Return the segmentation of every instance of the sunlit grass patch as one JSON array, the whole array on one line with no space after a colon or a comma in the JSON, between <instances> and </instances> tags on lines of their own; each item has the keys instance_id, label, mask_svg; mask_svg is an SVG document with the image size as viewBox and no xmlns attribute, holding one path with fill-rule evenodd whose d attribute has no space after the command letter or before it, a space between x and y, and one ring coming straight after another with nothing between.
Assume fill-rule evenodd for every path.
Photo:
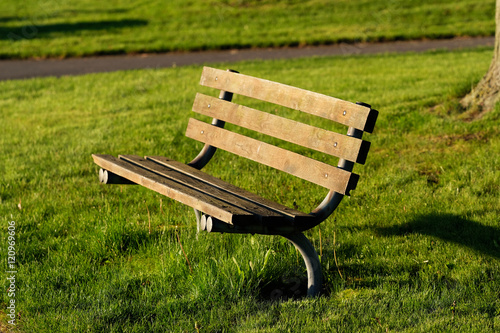
<instances>
[{"instance_id":1,"label":"sunlit grass patch","mask_svg":"<svg viewBox=\"0 0 500 333\"><path fill-rule=\"evenodd\" d=\"M303 299L305 270L300 256L285 239L270 236L197 233L192 209L138 186L100 186L91 157L91 153L164 155L187 163L202 146L183 135L196 91L218 94L198 86L201 67L132 71L81 76L0 82L0 141L3 157L0 161L0 213L4 240L8 221L17 221L19 330L43 332L74 331L275 331L300 330L323 331L495 331L500 313L499 291L500 230L498 226L500 182L498 109L476 121L463 121L456 113L438 112L432 106L458 98L466 86L476 83L490 63L491 49L459 52L244 62L214 65L350 100L370 103L381 113L374 133L365 137L373 144L367 163L354 169L362 177L358 187L326 222L306 233L321 254L325 282L322 298ZM322 200L325 190L219 151L207 171L271 199L308 211ZM3 292L1 301L5 306L9 298Z\"/></svg>"},{"instance_id":2,"label":"sunlit grass patch","mask_svg":"<svg viewBox=\"0 0 500 333\"><path fill-rule=\"evenodd\" d=\"M66 57L111 54L130 54L147 52L194 51L212 49L301 46L341 43L387 41L432 38L448 38L458 36L489 36L495 34L494 1L456 1L382 1L378 0L360 1L227 1L223 0L205 1L199 0L191 1L171 0L167 2L117 1L106 3L90 0L79 1L31 0L20 3L12 0L4 0L1 5L0 16L0 58L25 58Z\"/></svg>"}]
</instances>

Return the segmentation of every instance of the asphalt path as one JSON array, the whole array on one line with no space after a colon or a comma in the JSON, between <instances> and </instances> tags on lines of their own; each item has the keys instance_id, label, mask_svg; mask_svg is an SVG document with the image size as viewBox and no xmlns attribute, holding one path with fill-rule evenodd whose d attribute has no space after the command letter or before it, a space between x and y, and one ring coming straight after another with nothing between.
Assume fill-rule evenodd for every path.
<instances>
[{"instance_id":1,"label":"asphalt path","mask_svg":"<svg viewBox=\"0 0 500 333\"><path fill-rule=\"evenodd\" d=\"M36 77L78 75L101 72L108 72L122 70L153 68L159 68L216 63L221 62L233 62L260 59L264 60L271 59L284 59L319 56L346 55L415 52L423 52L431 50L452 50L494 45L494 37L479 37L475 38L459 38L436 40L402 41L379 43L338 44L326 46L303 47L297 48L246 49L240 50L210 51L185 53L172 53L104 56L62 59L30 60L0 60L0 80L26 79Z\"/></svg>"}]
</instances>

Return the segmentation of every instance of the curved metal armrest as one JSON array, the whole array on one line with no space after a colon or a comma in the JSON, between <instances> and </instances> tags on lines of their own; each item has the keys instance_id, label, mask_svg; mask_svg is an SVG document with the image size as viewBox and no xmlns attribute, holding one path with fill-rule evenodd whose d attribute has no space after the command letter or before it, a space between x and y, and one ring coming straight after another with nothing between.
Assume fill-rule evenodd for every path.
<instances>
[{"instance_id":1,"label":"curved metal armrest","mask_svg":"<svg viewBox=\"0 0 500 333\"><path fill-rule=\"evenodd\" d=\"M203 168L211 159L214 155L217 149L217 148L207 144L206 143L200 152L192 161L187 164L188 165L195 168L199 170ZM212 125L222 128L224 127L225 123L226 122L214 118L212 121Z\"/></svg>"},{"instance_id":2,"label":"curved metal armrest","mask_svg":"<svg viewBox=\"0 0 500 333\"><path fill-rule=\"evenodd\" d=\"M206 144L205 145L198 155L190 162L189 161L188 165L195 168L199 170L203 168L211 159L215 153L217 148ZM233 97L233 93L231 92L221 91L218 98L226 101L231 101ZM215 118L212 121L212 125L222 128L225 126L225 122ZM226 70L230 72L238 73L238 72L230 69Z\"/></svg>"},{"instance_id":3,"label":"curved metal armrest","mask_svg":"<svg viewBox=\"0 0 500 333\"><path fill-rule=\"evenodd\" d=\"M328 218L335 210L343 199L344 195L334 191L330 191L324 199L320 205L313 210L310 214L316 217L315 225L319 224Z\"/></svg>"},{"instance_id":4,"label":"curved metal armrest","mask_svg":"<svg viewBox=\"0 0 500 333\"><path fill-rule=\"evenodd\" d=\"M340 203L344 196L343 194L334 191L330 191L326 196L320 205L313 210L310 214L316 217L315 224L307 227L311 228L317 225L322 222L327 218L333 213ZM352 172L355 163L344 159L340 159L337 167L347 171ZM363 131L350 127L348 130L347 135L361 139L363 134Z\"/></svg>"}]
</instances>

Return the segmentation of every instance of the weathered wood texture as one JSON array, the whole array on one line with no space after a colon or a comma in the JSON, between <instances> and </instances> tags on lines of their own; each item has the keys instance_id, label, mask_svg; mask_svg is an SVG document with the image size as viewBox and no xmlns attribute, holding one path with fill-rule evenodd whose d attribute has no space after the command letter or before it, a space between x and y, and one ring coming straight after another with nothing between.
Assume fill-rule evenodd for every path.
<instances>
[{"instance_id":1,"label":"weathered wood texture","mask_svg":"<svg viewBox=\"0 0 500 333\"><path fill-rule=\"evenodd\" d=\"M288 216L296 220L298 220L310 218L310 215L261 197L251 192L242 189L229 183L223 181L206 173L191 167L183 163L179 162L160 156L147 156L146 159L150 160L183 173L189 176L202 181L207 184L228 192L237 197L243 198L247 200L263 207L266 207L281 214Z\"/></svg>"},{"instance_id":2,"label":"weathered wood texture","mask_svg":"<svg viewBox=\"0 0 500 333\"><path fill-rule=\"evenodd\" d=\"M348 194L350 190L355 188L359 177L357 175L327 164L275 146L223 129L214 126L192 118L189 121L186 136L222 149L285 172L343 194Z\"/></svg>"},{"instance_id":3,"label":"weathered wood texture","mask_svg":"<svg viewBox=\"0 0 500 333\"><path fill-rule=\"evenodd\" d=\"M235 219L251 221L253 218L251 213L235 207L213 197L200 193L167 178L161 176L153 172L143 169L132 164L109 155L93 155L94 162L102 168L112 172L118 175L173 199L218 218L229 223L233 223Z\"/></svg>"},{"instance_id":4,"label":"weathered wood texture","mask_svg":"<svg viewBox=\"0 0 500 333\"><path fill-rule=\"evenodd\" d=\"M364 164L370 146L369 142L312 126L296 121L281 117L244 106L221 100L217 98L201 94L197 94L193 106L193 111L205 115L274 137L283 140L354 162Z\"/></svg>"},{"instance_id":5,"label":"weathered wood texture","mask_svg":"<svg viewBox=\"0 0 500 333\"><path fill-rule=\"evenodd\" d=\"M341 124L368 132L372 132L377 116L378 112L369 107L349 102L329 96L282 84L241 74L205 67L199 84L209 87L222 90L272 103L301 111L337 122Z\"/></svg>"},{"instance_id":6,"label":"weathered wood texture","mask_svg":"<svg viewBox=\"0 0 500 333\"><path fill-rule=\"evenodd\" d=\"M255 223L267 223L271 225L287 224L291 225L294 221L311 219L310 215L277 204L203 173L186 165L180 167L180 163L176 163L167 159L155 157L142 158L134 155L121 155L117 158L109 155L93 155L94 160L100 167L118 175L192 207L229 224L238 224L243 225Z\"/></svg>"}]
</instances>

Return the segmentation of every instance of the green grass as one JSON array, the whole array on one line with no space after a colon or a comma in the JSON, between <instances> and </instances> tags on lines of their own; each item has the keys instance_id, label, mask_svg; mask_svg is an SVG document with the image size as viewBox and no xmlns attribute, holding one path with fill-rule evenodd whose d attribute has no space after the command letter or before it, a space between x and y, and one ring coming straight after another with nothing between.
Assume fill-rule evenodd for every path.
<instances>
[{"instance_id":1,"label":"green grass","mask_svg":"<svg viewBox=\"0 0 500 333\"><path fill-rule=\"evenodd\" d=\"M0 82L0 144L2 155L0 162L0 250L5 264L8 221L16 221L18 331L27 332L271 332L291 331L386 332L495 332L500 325L500 264L500 230L498 225L500 182L499 108L473 123L462 120L456 100L485 74L491 59L491 49L445 53L319 58L216 65L350 100L370 103L381 112L374 134L365 136L373 145L366 165L354 169L362 176L357 190L344 200L332 217L306 234L321 253L325 282L322 298L303 299L305 270L296 249L280 237L196 233L193 210L138 186L105 186L98 184L96 167L89 156L93 153L159 154L188 162L202 146L183 136L195 91L215 93L197 86L202 68L190 67ZM220 151L207 171L272 199L309 211L323 198L325 190L259 166ZM0 307L4 312L9 300L4 272L4 291L0 296ZM7 326L5 312L0 318Z\"/></svg>"},{"instance_id":2,"label":"green grass","mask_svg":"<svg viewBox=\"0 0 500 333\"><path fill-rule=\"evenodd\" d=\"M430 38L446 38L456 36L484 36L494 35L495 27L494 19L495 1L447 0L382 1L378 0L348 1L311 0L307 1L291 0L284 1L256 0L213 0L128 1L118 0L105 2L92 0L71 1L47 0L30 0L24 1L4 0L0 6L0 58L31 58L84 56L98 54L109 54L239 48L313 45L346 42L399 40Z\"/></svg>"}]
</instances>

